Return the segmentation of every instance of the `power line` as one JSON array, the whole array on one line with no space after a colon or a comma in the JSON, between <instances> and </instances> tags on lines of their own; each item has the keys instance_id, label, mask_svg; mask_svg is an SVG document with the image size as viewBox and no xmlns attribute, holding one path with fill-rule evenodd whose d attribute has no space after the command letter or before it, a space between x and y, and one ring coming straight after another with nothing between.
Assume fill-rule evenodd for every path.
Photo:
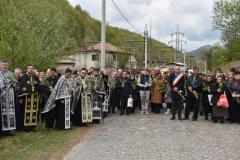
<instances>
[{"instance_id":1,"label":"power line","mask_svg":"<svg viewBox=\"0 0 240 160\"><path fill-rule=\"evenodd\" d=\"M117 4L114 0L112 0L113 3L115 7L121 15L130 26L137 32L141 34L143 34L143 32L142 32L135 27L129 20L121 10Z\"/></svg>"}]
</instances>

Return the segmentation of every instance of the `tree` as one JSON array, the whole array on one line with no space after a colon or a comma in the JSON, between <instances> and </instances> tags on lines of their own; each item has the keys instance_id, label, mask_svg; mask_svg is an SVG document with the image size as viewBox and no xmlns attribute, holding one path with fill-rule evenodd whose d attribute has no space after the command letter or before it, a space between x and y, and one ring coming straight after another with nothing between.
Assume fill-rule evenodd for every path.
<instances>
[{"instance_id":1,"label":"tree","mask_svg":"<svg viewBox=\"0 0 240 160\"><path fill-rule=\"evenodd\" d=\"M70 38L69 32L65 27L65 19L59 18L55 9L50 9L46 6L48 5L47 1L42 1L32 0L30 4L29 1L25 0L18 1L12 0L2 0L2 9L3 13L0 18L0 31L1 35L0 44L0 57L9 60L11 63L12 68L19 67L25 67L29 63L33 64L39 68L47 68L53 66L58 59L58 58L71 53L75 46L74 39Z\"/></svg>"},{"instance_id":2,"label":"tree","mask_svg":"<svg viewBox=\"0 0 240 160\"><path fill-rule=\"evenodd\" d=\"M214 2L214 7L213 14L214 12L213 21L214 28L221 31L222 33L222 41L224 42L225 46L224 48L220 47L216 47L212 50L210 54L211 59L211 63L213 67L222 66L229 62L235 61L240 59L240 1L238 0L218 0Z\"/></svg>"},{"instance_id":3,"label":"tree","mask_svg":"<svg viewBox=\"0 0 240 160\"><path fill-rule=\"evenodd\" d=\"M222 31L222 39L225 43L228 48L230 46L233 39L235 38L239 38L240 36L240 1L238 0L216 0L214 4L213 15L214 13L213 20L213 24L215 29Z\"/></svg>"},{"instance_id":4,"label":"tree","mask_svg":"<svg viewBox=\"0 0 240 160\"><path fill-rule=\"evenodd\" d=\"M236 38L232 39L232 42L229 48L228 54L226 56L227 61L229 61L240 60L240 38Z\"/></svg>"},{"instance_id":5,"label":"tree","mask_svg":"<svg viewBox=\"0 0 240 160\"><path fill-rule=\"evenodd\" d=\"M119 53L122 55L117 57L118 61L118 67L121 68L125 68L129 58L129 55L125 53Z\"/></svg>"},{"instance_id":6,"label":"tree","mask_svg":"<svg viewBox=\"0 0 240 160\"><path fill-rule=\"evenodd\" d=\"M12 68L19 67L23 68L29 63L33 64L38 68L48 68L56 65L56 61L70 54L75 54L75 49L82 48L85 41L100 41L101 37L101 22L89 16L87 12L82 10L80 6L72 7L67 0L31 0L31 2L28 0L0 0L0 59L6 59L10 61ZM124 51L125 52L130 53L134 50L125 42L128 40L133 40L142 41L144 37L142 35L123 29L116 27L108 26L107 27L107 42L111 43ZM135 50L137 62L141 65L144 58L144 43L138 43ZM159 47L167 45L153 39L154 46ZM172 57L172 51L163 51L163 57ZM124 63L127 58L124 56L119 56L121 60L120 61ZM153 53L152 57L159 57L159 55L154 55Z\"/></svg>"}]
</instances>

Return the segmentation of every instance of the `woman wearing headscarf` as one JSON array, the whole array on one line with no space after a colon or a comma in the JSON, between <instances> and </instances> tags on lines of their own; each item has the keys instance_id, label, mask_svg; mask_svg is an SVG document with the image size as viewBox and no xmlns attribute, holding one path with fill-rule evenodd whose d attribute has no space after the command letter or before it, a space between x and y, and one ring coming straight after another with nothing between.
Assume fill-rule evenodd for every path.
<instances>
[{"instance_id":1,"label":"woman wearing headscarf","mask_svg":"<svg viewBox=\"0 0 240 160\"><path fill-rule=\"evenodd\" d=\"M216 82L212 84L210 90L211 94L213 94L211 101L211 102L213 106L212 114L212 118L214 123L218 122L219 119L221 123L224 123L224 117L225 119L228 115L228 109L223 107L217 106L217 102L219 101L221 95L225 92L226 88L226 86L224 82L223 81L221 76L220 76L216 78Z\"/></svg>"},{"instance_id":2,"label":"woman wearing headscarf","mask_svg":"<svg viewBox=\"0 0 240 160\"><path fill-rule=\"evenodd\" d=\"M155 78L153 79L151 87L151 101L150 99L152 106L153 112L157 114L160 114L160 109L162 108L163 98L163 93L165 92L166 84L165 86L165 81L162 77L161 73L157 73Z\"/></svg>"}]
</instances>

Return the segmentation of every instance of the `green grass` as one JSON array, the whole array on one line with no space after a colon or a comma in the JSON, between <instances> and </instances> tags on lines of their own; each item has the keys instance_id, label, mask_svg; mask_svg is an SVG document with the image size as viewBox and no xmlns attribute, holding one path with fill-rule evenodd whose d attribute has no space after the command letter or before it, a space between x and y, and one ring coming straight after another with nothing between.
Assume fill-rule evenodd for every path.
<instances>
[{"instance_id":1,"label":"green grass","mask_svg":"<svg viewBox=\"0 0 240 160\"><path fill-rule=\"evenodd\" d=\"M39 124L37 128L37 132L32 132L28 133L24 132L14 132L16 136L8 137L0 137L0 160L40 160L45 159L43 160L51 159L51 160L60 158L75 144L80 141L87 132L91 127L75 127L71 130L60 131L52 129L53 130L48 130L44 128L43 124Z\"/></svg>"}]
</instances>

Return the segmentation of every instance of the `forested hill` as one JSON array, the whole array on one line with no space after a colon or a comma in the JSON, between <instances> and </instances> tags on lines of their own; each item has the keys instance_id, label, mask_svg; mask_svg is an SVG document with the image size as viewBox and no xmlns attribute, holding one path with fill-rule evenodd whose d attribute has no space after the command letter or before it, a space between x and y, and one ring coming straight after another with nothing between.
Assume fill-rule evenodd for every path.
<instances>
[{"instance_id":1,"label":"forested hill","mask_svg":"<svg viewBox=\"0 0 240 160\"><path fill-rule=\"evenodd\" d=\"M73 7L65 0L23 0L19 1L13 0L0 0L0 58L8 59L11 63L12 68L19 67L24 67L26 64L31 63L35 64L39 68L47 68L55 65L55 62L67 55L74 54L78 48L83 47L84 43L82 42L91 41L100 41L101 35L101 22L91 17L86 11L82 10L80 6ZM111 43L128 52L132 52L134 47L136 47L136 57L139 62L143 62L143 43L136 43L135 45L125 41L132 40L143 40L143 37L139 34L115 27L107 26L107 42ZM153 52L151 56L152 59L159 60L170 61L172 57L172 50L167 48L165 44L153 39L151 47Z\"/></svg>"}]
</instances>

